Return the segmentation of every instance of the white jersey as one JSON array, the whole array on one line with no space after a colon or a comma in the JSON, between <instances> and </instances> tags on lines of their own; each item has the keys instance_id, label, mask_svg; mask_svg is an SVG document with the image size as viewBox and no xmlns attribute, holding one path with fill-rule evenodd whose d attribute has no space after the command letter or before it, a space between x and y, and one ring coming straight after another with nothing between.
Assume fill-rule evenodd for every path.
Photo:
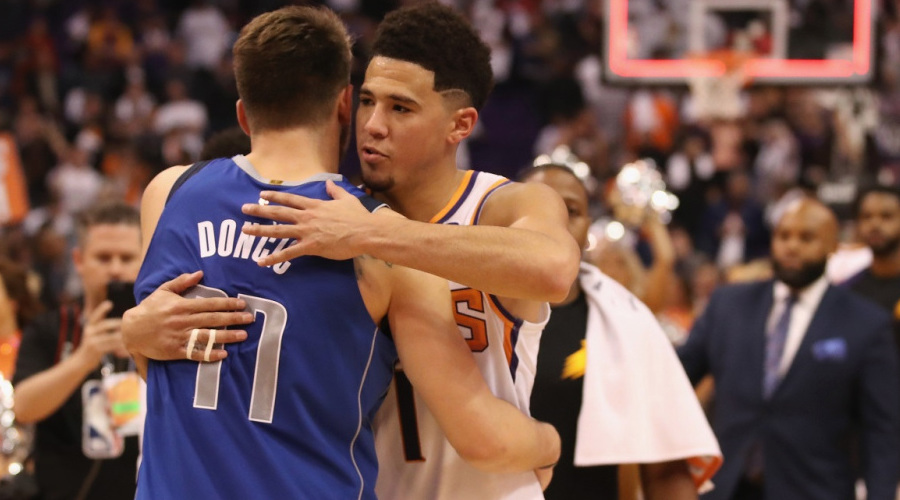
<instances>
[{"instance_id":1,"label":"white jersey","mask_svg":"<svg viewBox=\"0 0 900 500\"><path fill-rule=\"evenodd\" d=\"M494 474L483 472L464 462L452 447L425 405L413 391L399 365L393 383L374 421L379 470L375 493L383 500L524 500L543 499L541 488L533 472L510 474ZM461 333L465 338L488 385L494 394L528 413L541 333L549 317L549 304L543 306L541 323L531 323L510 315L494 296L451 282L456 319ZM465 225L477 225L483 203L496 190L510 183L509 179L483 172L467 171L464 179L451 200L430 222L435 223Z\"/></svg>"}]
</instances>

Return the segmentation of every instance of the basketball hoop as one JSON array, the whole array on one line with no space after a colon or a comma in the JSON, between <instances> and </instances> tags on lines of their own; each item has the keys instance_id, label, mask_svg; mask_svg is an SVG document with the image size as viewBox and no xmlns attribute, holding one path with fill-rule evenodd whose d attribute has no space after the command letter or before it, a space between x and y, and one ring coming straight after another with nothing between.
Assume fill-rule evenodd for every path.
<instances>
[{"instance_id":1,"label":"basketball hoop","mask_svg":"<svg viewBox=\"0 0 900 500\"><path fill-rule=\"evenodd\" d=\"M695 118L699 120L733 120L742 117L745 112L745 106L741 96L741 91L752 83L752 78L746 70L747 61L756 56L753 52L726 48L711 51L691 56L691 59L706 61L716 68L719 76L697 76L689 78L688 82L693 101L693 109Z\"/></svg>"}]
</instances>

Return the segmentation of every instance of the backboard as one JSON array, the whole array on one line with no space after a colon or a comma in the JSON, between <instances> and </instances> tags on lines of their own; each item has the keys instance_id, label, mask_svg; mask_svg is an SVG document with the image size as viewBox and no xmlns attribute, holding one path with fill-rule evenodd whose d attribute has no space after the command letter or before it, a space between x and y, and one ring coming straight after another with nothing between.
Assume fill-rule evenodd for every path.
<instances>
[{"instance_id":1,"label":"backboard","mask_svg":"<svg viewBox=\"0 0 900 500\"><path fill-rule=\"evenodd\" d=\"M869 82L874 72L873 54L875 9L874 0L849 0L845 2L818 2L814 0L606 0L605 78L610 82L627 84L656 83L685 83L697 78L722 78L740 66L741 75L748 81L775 84L848 84Z\"/></svg>"}]
</instances>

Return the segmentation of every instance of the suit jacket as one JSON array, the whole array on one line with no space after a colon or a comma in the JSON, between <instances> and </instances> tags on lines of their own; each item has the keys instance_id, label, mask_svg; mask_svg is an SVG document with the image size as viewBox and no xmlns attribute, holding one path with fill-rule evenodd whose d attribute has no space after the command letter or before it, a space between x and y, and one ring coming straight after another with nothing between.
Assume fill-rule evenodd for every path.
<instances>
[{"instance_id":1,"label":"suit jacket","mask_svg":"<svg viewBox=\"0 0 900 500\"><path fill-rule=\"evenodd\" d=\"M897 353L892 340L890 318L883 310L845 289L829 286L814 314L794 360L770 399L763 400L762 392L766 324L773 305L773 281L722 287L714 293L703 315L696 322L686 343L677 352L693 384L707 374L712 374L716 384L716 398L712 424L724 456L724 464L713 480L716 486L703 500L729 499L744 473L749 450L755 443L763 447L766 499L853 500L856 475L854 464L860 462L871 500L894 500L900 466L900 388Z\"/></svg>"}]
</instances>

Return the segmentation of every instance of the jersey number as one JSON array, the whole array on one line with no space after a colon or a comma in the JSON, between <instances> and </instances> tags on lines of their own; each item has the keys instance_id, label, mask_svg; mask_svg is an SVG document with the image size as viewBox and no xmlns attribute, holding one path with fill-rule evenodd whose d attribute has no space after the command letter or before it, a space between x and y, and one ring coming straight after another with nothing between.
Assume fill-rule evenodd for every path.
<instances>
[{"instance_id":1,"label":"jersey number","mask_svg":"<svg viewBox=\"0 0 900 500\"><path fill-rule=\"evenodd\" d=\"M252 421L267 423L272 423L277 387L277 382L281 345L287 319L287 312L283 305L268 299L239 293L238 298L243 299L252 313L264 315L258 347L248 419ZM193 407L198 408L216 410L218 397L222 360L212 363L200 363L197 370ZM223 290L198 285L184 295L189 298L205 298L228 297Z\"/></svg>"},{"instance_id":2,"label":"jersey number","mask_svg":"<svg viewBox=\"0 0 900 500\"><path fill-rule=\"evenodd\" d=\"M484 297L482 293L469 287L451 291L454 307L454 314L456 322L464 336L471 351L476 352L483 352L488 346L488 341Z\"/></svg>"},{"instance_id":3,"label":"jersey number","mask_svg":"<svg viewBox=\"0 0 900 500\"><path fill-rule=\"evenodd\" d=\"M476 352L483 352L488 346L488 341L484 301L484 297L481 292L470 288L452 290L455 319L471 351ZM415 398L412 385L402 369L396 369L394 381L395 385L401 433L406 461L424 461L418 429Z\"/></svg>"},{"instance_id":4,"label":"jersey number","mask_svg":"<svg viewBox=\"0 0 900 500\"><path fill-rule=\"evenodd\" d=\"M415 398L412 385L402 369L395 368L394 379L398 408L402 442L406 461L424 461L418 429Z\"/></svg>"}]
</instances>

